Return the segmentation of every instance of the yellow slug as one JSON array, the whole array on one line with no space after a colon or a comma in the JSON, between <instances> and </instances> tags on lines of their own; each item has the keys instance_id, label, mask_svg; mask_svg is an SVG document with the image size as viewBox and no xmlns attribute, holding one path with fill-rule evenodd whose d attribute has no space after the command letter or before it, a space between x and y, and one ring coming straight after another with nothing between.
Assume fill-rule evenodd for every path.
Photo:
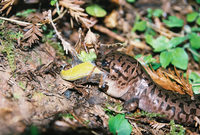
<instances>
[{"instance_id":1,"label":"yellow slug","mask_svg":"<svg viewBox=\"0 0 200 135\"><path fill-rule=\"evenodd\" d=\"M101 74L102 72L91 63L89 62L86 62L82 63L78 65L74 66L74 67L67 70L62 70L61 73L61 77L66 80L71 81L72 81L88 76L92 74Z\"/></svg>"}]
</instances>

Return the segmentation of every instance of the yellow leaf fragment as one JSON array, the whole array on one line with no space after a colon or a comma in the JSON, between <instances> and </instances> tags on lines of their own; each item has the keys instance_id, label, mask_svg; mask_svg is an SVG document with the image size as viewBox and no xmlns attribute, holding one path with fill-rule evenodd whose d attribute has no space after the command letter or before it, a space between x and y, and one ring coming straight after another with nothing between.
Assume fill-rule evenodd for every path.
<instances>
[{"instance_id":1,"label":"yellow leaf fragment","mask_svg":"<svg viewBox=\"0 0 200 135\"><path fill-rule=\"evenodd\" d=\"M74 66L74 67L67 70L62 70L61 73L61 77L66 80L71 81L73 81L81 78L86 77L92 74L100 74L104 72L101 71L91 63L89 62L85 62L83 63L82 63L78 65Z\"/></svg>"}]
</instances>

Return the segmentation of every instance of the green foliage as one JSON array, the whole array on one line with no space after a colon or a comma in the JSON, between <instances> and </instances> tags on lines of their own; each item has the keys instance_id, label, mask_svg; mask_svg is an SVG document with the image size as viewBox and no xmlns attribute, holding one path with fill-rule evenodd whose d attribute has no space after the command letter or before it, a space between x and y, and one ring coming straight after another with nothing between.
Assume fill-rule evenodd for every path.
<instances>
[{"instance_id":1,"label":"green foliage","mask_svg":"<svg viewBox=\"0 0 200 135\"><path fill-rule=\"evenodd\" d=\"M170 40L164 36L159 36L158 38L154 39L153 36L147 34L145 37L147 43L151 45L154 48L154 52L160 52L164 50L173 48L177 46L187 39L187 37L177 37L173 38Z\"/></svg>"},{"instance_id":2,"label":"green foliage","mask_svg":"<svg viewBox=\"0 0 200 135\"><path fill-rule=\"evenodd\" d=\"M190 33L192 34L189 34L190 43L192 48L197 49L199 49L200 47L200 36L195 33Z\"/></svg>"},{"instance_id":3,"label":"green foliage","mask_svg":"<svg viewBox=\"0 0 200 135\"><path fill-rule=\"evenodd\" d=\"M151 38L150 36L148 40L150 41L148 41L150 45L154 48L154 52L160 52L167 49L168 47L168 45L167 45L169 41L169 39L164 36L159 36L158 38L154 39L153 39L152 35Z\"/></svg>"},{"instance_id":4,"label":"green foliage","mask_svg":"<svg viewBox=\"0 0 200 135\"><path fill-rule=\"evenodd\" d=\"M162 64L158 63L154 62L156 63L151 63L151 65L154 70L158 69L161 65Z\"/></svg>"},{"instance_id":5,"label":"green foliage","mask_svg":"<svg viewBox=\"0 0 200 135\"><path fill-rule=\"evenodd\" d=\"M163 10L161 9L155 9L153 13L154 18L155 17L159 17L163 14Z\"/></svg>"},{"instance_id":6,"label":"green foliage","mask_svg":"<svg viewBox=\"0 0 200 135\"><path fill-rule=\"evenodd\" d=\"M21 134L23 135L40 135L40 132L37 126L33 125L30 126L30 127L26 129L24 133Z\"/></svg>"},{"instance_id":7,"label":"green foliage","mask_svg":"<svg viewBox=\"0 0 200 135\"><path fill-rule=\"evenodd\" d=\"M196 21L197 24L200 25L200 17L198 17Z\"/></svg>"},{"instance_id":8,"label":"green foliage","mask_svg":"<svg viewBox=\"0 0 200 135\"><path fill-rule=\"evenodd\" d=\"M14 43L15 45L16 40L24 36L22 34L21 32L15 32L11 30L7 30L6 28L2 28L0 31L0 38L2 45L0 50L2 51L0 52L3 52L7 54L7 58L9 63L9 65L12 71L14 71L16 69L15 60L14 47Z\"/></svg>"},{"instance_id":9,"label":"green foliage","mask_svg":"<svg viewBox=\"0 0 200 135\"><path fill-rule=\"evenodd\" d=\"M154 10L150 8L148 8L147 11L148 14L147 17L150 18L153 16L154 17L161 17L163 13L163 10L161 9L156 9Z\"/></svg>"},{"instance_id":10,"label":"green foliage","mask_svg":"<svg viewBox=\"0 0 200 135\"><path fill-rule=\"evenodd\" d=\"M136 30L141 32L145 30L147 26L146 25L146 21L137 21L132 29L132 31L136 31Z\"/></svg>"},{"instance_id":11,"label":"green foliage","mask_svg":"<svg viewBox=\"0 0 200 135\"><path fill-rule=\"evenodd\" d=\"M15 61L14 46L13 42L3 41L2 44L4 47L5 48L1 51L4 52L7 54L7 58L9 63L9 65L12 71L14 71L16 68Z\"/></svg>"},{"instance_id":12,"label":"green foliage","mask_svg":"<svg viewBox=\"0 0 200 135\"><path fill-rule=\"evenodd\" d=\"M106 10L105 10L100 6L96 4L92 4L94 5L91 5L87 7L86 8L86 12L90 15L97 17L102 17L106 16L107 13Z\"/></svg>"},{"instance_id":13,"label":"green foliage","mask_svg":"<svg viewBox=\"0 0 200 135\"><path fill-rule=\"evenodd\" d=\"M31 13L32 13L36 12L36 9L28 9L22 12L17 13L16 16L22 17L26 17Z\"/></svg>"},{"instance_id":14,"label":"green foliage","mask_svg":"<svg viewBox=\"0 0 200 135\"><path fill-rule=\"evenodd\" d=\"M197 12L194 12L187 14L186 20L188 20L186 21L190 23L196 21L196 24L200 25L200 14Z\"/></svg>"},{"instance_id":15,"label":"green foliage","mask_svg":"<svg viewBox=\"0 0 200 135\"><path fill-rule=\"evenodd\" d=\"M190 25L185 25L184 27L184 31L188 35L186 35L182 37L173 37L170 39L162 35L159 35L149 28L143 20L141 22L139 16L136 16L136 19L135 24L132 30L133 31L138 31L142 32L144 31L146 43L150 45L153 49L154 52L159 53L160 53L160 64L165 68L170 64L171 64L181 69L186 70L187 68L188 62L189 60L187 52L185 50L186 48L191 52L194 59L196 61L200 63L200 56L199 52L200 46L200 37L198 33L196 32L200 32L200 28L195 25L195 27L190 27ZM179 27L183 27L184 23L184 21L175 16L169 16L167 20L163 19L163 23L170 28ZM152 22L151 17L161 17L163 13L162 9L158 9L154 10L150 8L146 10L148 12L147 16L150 22L151 20ZM186 18L188 22L196 22L196 24L200 24L200 13L198 12L193 12L189 14L188 14ZM156 67L159 67L158 63L157 65L156 63ZM155 36L156 38L153 37Z\"/></svg>"},{"instance_id":16,"label":"green foliage","mask_svg":"<svg viewBox=\"0 0 200 135\"><path fill-rule=\"evenodd\" d=\"M4 20L0 19L0 24L1 26L4 22Z\"/></svg>"},{"instance_id":17,"label":"green foliage","mask_svg":"<svg viewBox=\"0 0 200 135\"><path fill-rule=\"evenodd\" d=\"M183 48L178 47L173 49L172 49L168 51L168 50L161 52L160 57L160 62L162 66L162 67L166 68L170 63L179 68L185 70L187 69L188 61L188 56L186 52Z\"/></svg>"},{"instance_id":18,"label":"green foliage","mask_svg":"<svg viewBox=\"0 0 200 135\"><path fill-rule=\"evenodd\" d=\"M193 57L195 61L200 63L200 54L197 52L198 51L192 48L188 47L186 48L191 52Z\"/></svg>"},{"instance_id":19,"label":"green foliage","mask_svg":"<svg viewBox=\"0 0 200 135\"><path fill-rule=\"evenodd\" d=\"M194 12L187 14L186 20L189 22L193 22L197 19L198 15L198 12Z\"/></svg>"},{"instance_id":20,"label":"green foliage","mask_svg":"<svg viewBox=\"0 0 200 135\"><path fill-rule=\"evenodd\" d=\"M37 127L33 125L30 127L30 135L39 135L39 131Z\"/></svg>"},{"instance_id":21,"label":"green foliage","mask_svg":"<svg viewBox=\"0 0 200 135\"><path fill-rule=\"evenodd\" d=\"M123 114L119 114L114 117L111 117L108 122L110 123L108 124L110 132L114 134L114 135L118 134L116 135L130 135L132 131L132 127L128 121L129 120L125 119L125 115Z\"/></svg>"},{"instance_id":22,"label":"green foliage","mask_svg":"<svg viewBox=\"0 0 200 135\"><path fill-rule=\"evenodd\" d=\"M148 18L151 18L153 14L153 9L152 8L148 8L147 11L148 14L147 15Z\"/></svg>"},{"instance_id":23,"label":"green foliage","mask_svg":"<svg viewBox=\"0 0 200 135\"><path fill-rule=\"evenodd\" d=\"M170 16L169 15L168 20L163 19L165 20L162 21L166 24L165 25L171 28L176 27L182 27L184 23L184 21L183 20L178 18L175 16Z\"/></svg>"},{"instance_id":24,"label":"green foliage","mask_svg":"<svg viewBox=\"0 0 200 135\"><path fill-rule=\"evenodd\" d=\"M52 40L54 33L55 35L54 31L50 30L52 31L47 32L42 38L42 42L48 42L48 44L52 46L56 51L56 54L61 57L64 57L65 55L65 53L62 46L59 42L56 42ZM44 31L46 29L47 30L46 26L41 27L43 28Z\"/></svg>"},{"instance_id":25,"label":"green foliage","mask_svg":"<svg viewBox=\"0 0 200 135\"><path fill-rule=\"evenodd\" d=\"M170 63L177 67L181 69L187 69L188 60L188 56L184 49L177 46L184 42L189 37L175 37L170 40L164 36L159 36L158 38L154 39L153 36L149 35L146 35L145 38L147 43L148 43L154 48L154 52L161 52L160 57L160 62L162 66L162 67L166 68Z\"/></svg>"},{"instance_id":26,"label":"green foliage","mask_svg":"<svg viewBox=\"0 0 200 135\"><path fill-rule=\"evenodd\" d=\"M156 64L156 59L153 58L152 55L142 56L140 53L138 56L137 54L134 58L139 60L139 62L143 65L151 65L154 70L155 70L161 66L161 64L157 63ZM143 57L143 60L138 59L140 58Z\"/></svg>"},{"instance_id":27,"label":"green foliage","mask_svg":"<svg viewBox=\"0 0 200 135\"><path fill-rule=\"evenodd\" d=\"M200 0L196 0L197 3L200 4Z\"/></svg>"},{"instance_id":28,"label":"green foliage","mask_svg":"<svg viewBox=\"0 0 200 135\"><path fill-rule=\"evenodd\" d=\"M172 56L171 52L165 51L163 52L161 52L160 57L160 62L162 66L162 67L166 68L170 63L172 60Z\"/></svg>"},{"instance_id":29,"label":"green foliage","mask_svg":"<svg viewBox=\"0 0 200 135\"><path fill-rule=\"evenodd\" d=\"M137 14L134 25L132 29L132 32L138 31L142 32L146 30L147 26L147 22L145 21L140 20L140 16L138 15Z\"/></svg>"},{"instance_id":30,"label":"green foliage","mask_svg":"<svg viewBox=\"0 0 200 135\"><path fill-rule=\"evenodd\" d=\"M191 72L189 76L190 83L193 85L192 87L194 94L200 94L200 77L197 73L193 72Z\"/></svg>"},{"instance_id":31,"label":"green foliage","mask_svg":"<svg viewBox=\"0 0 200 135\"><path fill-rule=\"evenodd\" d=\"M26 88L25 84L21 81L18 82L19 87L23 89L24 91Z\"/></svg>"},{"instance_id":32,"label":"green foliage","mask_svg":"<svg viewBox=\"0 0 200 135\"><path fill-rule=\"evenodd\" d=\"M59 116L64 118L75 119L73 115L69 113L65 114L59 114Z\"/></svg>"},{"instance_id":33,"label":"green foliage","mask_svg":"<svg viewBox=\"0 0 200 135\"><path fill-rule=\"evenodd\" d=\"M184 41L188 39L188 37L186 36L184 37L174 37L169 41L168 45L169 47L167 48L172 48L177 46L184 42Z\"/></svg>"},{"instance_id":34,"label":"green foliage","mask_svg":"<svg viewBox=\"0 0 200 135\"><path fill-rule=\"evenodd\" d=\"M174 120L171 120L170 123L170 135L185 135L185 128L183 126L176 124L175 124Z\"/></svg>"},{"instance_id":35,"label":"green foliage","mask_svg":"<svg viewBox=\"0 0 200 135\"><path fill-rule=\"evenodd\" d=\"M19 92L14 92L13 94L13 98L17 100L18 100L22 97L21 96Z\"/></svg>"},{"instance_id":36,"label":"green foliage","mask_svg":"<svg viewBox=\"0 0 200 135\"><path fill-rule=\"evenodd\" d=\"M152 29L153 28L147 27L144 34L147 35L156 36L156 32Z\"/></svg>"},{"instance_id":37,"label":"green foliage","mask_svg":"<svg viewBox=\"0 0 200 135\"><path fill-rule=\"evenodd\" d=\"M188 59L189 59L187 54L185 50L182 48L178 48L180 47L173 49L171 54L173 54L172 57L171 63L175 66L181 69L186 70L187 68L188 63Z\"/></svg>"},{"instance_id":38,"label":"green foliage","mask_svg":"<svg viewBox=\"0 0 200 135\"><path fill-rule=\"evenodd\" d=\"M200 32L200 27L193 27L191 28L190 29L190 33L191 31L194 32Z\"/></svg>"},{"instance_id":39,"label":"green foliage","mask_svg":"<svg viewBox=\"0 0 200 135\"><path fill-rule=\"evenodd\" d=\"M127 2L132 3L136 2L134 1L136 0L127 0Z\"/></svg>"},{"instance_id":40,"label":"green foliage","mask_svg":"<svg viewBox=\"0 0 200 135\"><path fill-rule=\"evenodd\" d=\"M90 62L94 61L97 57L94 51L90 51L89 53L84 52L86 51L81 51L79 55L78 56L79 59L83 62Z\"/></svg>"},{"instance_id":41,"label":"green foliage","mask_svg":"<svg viewBox=\"0 0 200 135\"><path fill-rule=\"evenodd\" d=\"M59 42L56 42L51 40L47 42L56 50L56 54L59 56L64 57L65 53L62 46Z\"/></svg>"},{"instance_id":42,"label":"green foliage","mask_svg":"<svg viewBox=\"0 0 200 135\"><path fill-rule=\"evenodd\" d=\"M115 114L114 110L115 111L119 111L117 112L122 111L123 107L122 104L118 103L111 104L107 103L106 104L106 108L105 106L104 110L107 114L108 115L111 117L111 115L112 117L114 113ZM111 108L112 108L112 109L111 110Z\"/></svg>"},{"instance_id":43,"label":"green foliage","mask_svg":"<svg viewBox=\"0 0 200 135\"><path fill-rule=\"evenodd\" d=\"M50 3L51 6L53 6L59 1L57 0L51 0Z\"/></svg>"},{"instance_id":44,"label":"green foliage","mask_svg":"<svg viewBox=\"0 0 200 135\"><path fill-rule=\"evenodd\" d=\"M156 60L156 59L153 58L152 55L147 55L149 56L144 56L144 58L143 59L146 64L152 63L157 61Z\"/></svg>"},{"instance_id":45,"label":"green foliage","mask_svg":"<svg viewBox=\"0 0 200 135\"><path fill-rule=\"evenodd\" d=\"M55 6L56 7L56 11L59 16L60 14L60 10L58 0L51 0L50 3L51 6Z\"/></svg>"},{"instance_id":46,"label":"green foliage","mask_svg":"<svg viewBox=\"0 0 200 135\"><path fill-rule=\"evenodd\" d=\"M165 117L165 115L162 115L158 113L151 113L143 111L142 111L135 113L130 115L130 116L137 117L146 117L150 118L159 117Z\"/></svg>"}]
</instances>

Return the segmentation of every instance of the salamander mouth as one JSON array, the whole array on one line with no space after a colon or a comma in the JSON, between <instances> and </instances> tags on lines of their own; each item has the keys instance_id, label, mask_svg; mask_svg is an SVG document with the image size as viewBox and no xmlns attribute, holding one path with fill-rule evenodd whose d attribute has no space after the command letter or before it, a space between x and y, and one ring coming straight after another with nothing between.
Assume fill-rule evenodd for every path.
<instances>
[{"instance_id":1,"label":"salamander mouth","mask_svg":"<svg viewBox=\"0 0 200 135\"><path fill-rule=\"evenodd\" d=\"M107 91L109 88L109 86L105 83L100 86L99 87L103 92L107 92Z\"/></svg>"}]
</instances>

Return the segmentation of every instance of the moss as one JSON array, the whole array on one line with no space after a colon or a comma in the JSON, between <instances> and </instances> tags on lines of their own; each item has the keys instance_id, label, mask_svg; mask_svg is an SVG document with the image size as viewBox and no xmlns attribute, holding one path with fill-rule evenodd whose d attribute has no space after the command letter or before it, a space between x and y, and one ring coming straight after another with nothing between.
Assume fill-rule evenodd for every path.
<instances>
[{"instance_id":1,"label":"moss","mask_svg":"<svg viewBox=\"0 0 200 135\"><path fill-rule=\"evenodd\" d=\"M0 37L1 45L2 45L0 49L1 52L6 53L6 56L10 67L13 72L16 68L15 59L14 47L15 49L14 44L16 43L17 39L21 38L23 36L21 32L16 32L8 29L2 24L0 27Z\"/></svg>"},{"instance_id":2,"label":"moss","mask_svg":"<svg viewBox=\"0 0 200 135\"><path fill-rule=\"evenodd\" d=\"M171 120L170 123L170 133L167 135L185 135L185 128L183 126L176 124L175 124L174 120Z\"/></svg>"},{"instance_id":3,"label":"moss","mask_svg":"<svg viewBox=\"0 0 200 135\"><path fill-rule=\"evenodd\" d=\"M63 48L61 44L58 42L53 41L53 39L52 39L54 35L54 32L52 31L48 31L50 32L46 32L45 37L44 35L42 41L44 42L48 42L48 44L52 46L56 51L56 55L57 55L62 58L66 57L65 56L65 53Z\"/></svg>"},{"instance_id":4,"label":"moss","mask_svg":"<svg viewBox=\"0 0 200 135\"><path fill-rule=\"evenodd\" d=\"M136 117L138 116L143 117L141 116L150 118L157 117L165 117L165 115L162 115L158 113L151 113L143 111L139 111L141 112L137 112L133 114L131 114L129 115Z\"/></svg>"},{"instance_id":5,"label":"moss","mask_svg":"<svg viewBox=\"0 0 200 135\"><path fill-rule=\"evenodd\" d=\"M2 52L6 53L8 62L11 69L13 72L16 68L15 59L15 55L13 50L14 48L14 46L12 42L2 41L2 45L5 47L2 49Z\"/></svg>"}]
</instances>

